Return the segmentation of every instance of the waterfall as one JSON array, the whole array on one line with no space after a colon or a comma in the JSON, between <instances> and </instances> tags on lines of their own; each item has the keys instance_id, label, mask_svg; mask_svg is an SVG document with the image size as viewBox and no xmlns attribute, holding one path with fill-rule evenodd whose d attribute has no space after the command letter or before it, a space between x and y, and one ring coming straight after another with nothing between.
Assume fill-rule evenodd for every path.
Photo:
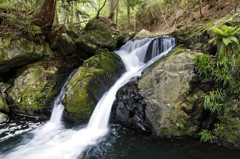
<instances>
[{"instance_id":1,"label":"waterfall","mask_svg":"<svg viewBox=\"0 0 240 159\"><path fill-rule=\"evenodd\" d=\"M49 122L33 132L34 136L31 140L22 144L7 154L0 155L0 158L9 159L15 159L13 158L24 159L72 159L81 158L81 153L85 150L87 146L95 144L99 141L100 138L107 134L108 130L108 124L112 105L115 99L116 94L119 89L133 78L141 75L141 72L150 65L166 55L175 45L175 39L168 36L164 36L162 37L150 38L139 40L129 41L116 52L122 59L126 68L126 71L102 97L98 103L92 115L88 124L85 128L78 129L65 129L61 123L61 118L63 110L63 106L61 102L64 97L64 86L55 102L52 116Z\"/></svg>"}]
</instances>

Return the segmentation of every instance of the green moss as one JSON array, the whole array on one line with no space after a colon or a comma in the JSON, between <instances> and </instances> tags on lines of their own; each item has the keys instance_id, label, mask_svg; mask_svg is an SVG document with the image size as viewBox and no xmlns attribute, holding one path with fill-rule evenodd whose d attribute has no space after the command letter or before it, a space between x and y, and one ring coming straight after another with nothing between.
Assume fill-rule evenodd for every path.
<instances>
[{"instance_id":1,"label":"green moss","mask_svg":"<svg viewBox=\"0 0 240 159\"><path fill-rule=\"evenodd\" d=\"M104 50L99 50L98 54L94 56L87 60L85 60L83 64L76 72L71 78L66 86L66 96L63 101L69 114L68 119L75 121L80 121L87 120L93 112L95 105L97 102L96 96L97 97L101 96L102 90L103 90L109 87L107 84L110 83L112 84L112 78L117 79L116 72L123 68L123 64L121 63L121 59L115 53Z\"/></svg>"}]
</instances>

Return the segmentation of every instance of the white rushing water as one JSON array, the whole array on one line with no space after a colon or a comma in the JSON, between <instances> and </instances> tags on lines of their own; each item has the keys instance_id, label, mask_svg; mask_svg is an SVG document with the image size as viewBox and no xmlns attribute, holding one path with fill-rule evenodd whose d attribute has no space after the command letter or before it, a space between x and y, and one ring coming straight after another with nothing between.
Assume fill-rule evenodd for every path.
<instances>
[{"instance_id":1,"label":"white rushing water","mask_svg":"<svg viewBox=\"0 0 240 159\"><path fill-rule=\"evenodd\" d=\"M147 39L130 41L123 46L116 52L122 59L126 68L126 71L102 97L98 103L93 113L87 126L78 130L64 128L61 122L61 119L64 108L61 102L64 97L64 86L55 102L53 112L50 121L41 127L32 132L34 136L30 141L20 143L19 146L6 154L0 155L0 158L5 159L72 159L81 158L81 153L90 145L96 144L100 138L107 134L108 130L108 124L112 106L117 92L123 85L127 83L133 78L141 75L141 72L147 67L167 54L175 45L175 39L170 37L161 37L163 38Z\"/></svg>"}]
</instances>

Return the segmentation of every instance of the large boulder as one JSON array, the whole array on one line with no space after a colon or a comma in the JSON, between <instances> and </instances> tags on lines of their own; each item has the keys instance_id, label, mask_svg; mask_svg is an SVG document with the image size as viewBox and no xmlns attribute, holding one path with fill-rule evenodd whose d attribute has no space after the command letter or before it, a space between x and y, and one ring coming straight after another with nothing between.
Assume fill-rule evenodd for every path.
<instances>
[{"instance_id":1,"label":"large boulder","mask_svg":"<svg viewBox=\"0 0 240 159\"><path fill-rule=\"evenodd\" d=\"M153 134L158 137L168 138L175 137L180 137L184 136L191 135L196 131L197 127L189 114L185 110L193 110L193 99L187 97L191 89L191 82L195 76L194 71L194 65L193 60L198 53L187 50L178 50L175 53L158 64L149 72L142 77L139 81L139 85L138 86L140 94L144 98L147 105L145 109L146 119L152 128ZM200 95L199 91L196 95Z\"/></svg>"},{"instance_id":2,"label":"large boulder","mask_svg":"<svg viewBox=\"0 0 240 159\"><path fill-rule=\"evenodd\" d=\"M82 49L86 52L93 55L95 54L98 48L113 48L117 47L118 41L123 39L121 38L123 38L121 33L118 28L117 24L116 24L112 21L106 18L101 18L97 19L95 18L91 20L90 20L82 32L80 36L76 41L76 44Z\"/></svg>"},{"instance_id":3,"label":"large boulder","mask_svg":"<svg viewBox=\"0 0 240 159\"><path fill-rule=\"evenodd\" d=\"M55 50L61 54L62 55L67 56L65 55L70 55L74 52L75 48L75 46L72 38L66 33L59 33L61 34L56 34L55 36L50 39L50 44L51 48Z\"/></svg>"},{"instance_id":4,"label":"large boulder","mask_svg":"<svg viewBox=\"0 0 240 159\"><path fill-rule=\"evenodd\" d=\"M106 50L102 50L98 54L85 61L82 66L77 69L68 82L65 87L66 96L63 101L64 105L65 105L66 109L65 117L70 120L75 121L84 121L88 119L92 113L96 104L100 99L104 92L106 92L114 83L124 71L124 66L119 56L113 52L110 52Z\"/></svg>"},{"instance_id":5,"label":"large boulder","mask_svg":"<svg viewBox=\"0 0 240 159\"><path fill-rule=\"evenodd\" d=\"M74 41L77 39L79 30L78 27L77 27L72 24L65 24L67 25L63 25L53 28L52 30L48 35L48 37L51 48L59 53L64 56L68 56L74 53L77 49Z\"/></svg>"},{"instance_id":6,"label":"large boulder","mask_svg":"<svg viewBox=\"0 0 240 159\"><path fill-rule=\"evenodd\" d=\"M24 72L20 72L20 73L14 81L14 86L13 86L7 91L10 103L14 106L13 109L14 112L17 113L29 115L42 115L42 111L43 112L47 109L46 107L49 102L52 101L58 90L55 88L57 81L57 72L58 70L54 62L54 64L46 60L38 62L26 66L23 71Z\"/></svg>"},{"instance_id":7,"label":"large boulder","mask_svg":"<svg viewBox=\"0 0 240 159\"><path fill-rule=\"evenodd\" d=\"M35 42L22 37L8 38L1 37L0 40L0 73L5 73L9 71L13 68L28 64L34 61L38 60L43 56L52 54L52 52L48 44L44 41L40 39L39 42Z\"/></svg>"},{"instance_id":8,"label":"large boulder","mask_svg":"<svg viewBox=\"0 0 240 159\"><path fill-rule=\"evenodd\" d=\"M145 29L143 29L135 35L134 38L137 39L149 38L153 36L153 34L147 30Z\"/></svg>"}]
</instances>

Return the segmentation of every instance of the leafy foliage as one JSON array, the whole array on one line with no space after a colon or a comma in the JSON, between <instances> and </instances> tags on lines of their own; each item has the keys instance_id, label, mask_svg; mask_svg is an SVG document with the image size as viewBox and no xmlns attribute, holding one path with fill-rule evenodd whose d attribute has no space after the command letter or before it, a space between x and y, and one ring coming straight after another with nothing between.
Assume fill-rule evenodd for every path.
<instances>
[{"instance_id":1,"label":"leafy foliage","mask_svg":"<svg viewBox=\"0 0 240 159\"><path fill-rule=\"evenodd\" d=\"M199 69L198 72L201 76L207 76L208 74L211 70L212 69L210 61L211 60L211 56L207 55L197 55L195 59L194 58L194 62L197 68Z\"/></svg>"},{"instance_id":2,"label":"leafy foliage","mask_svg":"<svg viewBox=\"0 0 240 159\"><path fill-rule=\"evenodd\" d=\"M230 44L231 45L239 46L238 39L236 37L239 33L240 32L240 28L238 27L236 27L226 26L225 25L220 28L222 29L214 28L210 29L216 34L210 41L210 43L214 43L219 45L219 51L220 53L225 51L229 51L229 48L231 48Z\"/></svg>"},{"instance_id":3,"label":"leafy foliage","mask_svg":"<svg viewBox=\"0 0 240 159\"><path fill-rule=\"evenodd\" d=\"M202 130L199 134L200 138L201 141L205 142L212 141L212 133L211 132L206 130Z\"/></svg>"},{"instance_id":4,"label":"leafy foliage","mask_svg":"<svg viewBox=\"0 0 240 159\"><path fill-rule=\"evenodd\" d=\"M239 42L237 36L239 35L240 29L236 27L224 26L220 28L222 29L215 28L211 30L216 34L214 35L210 42L218 45L219 49L217 55L214 57L210 57L209 55L205 55L197 56L195 60L195 64L198 69L198 73L203 77L207 77L212 79L215 81L215 85L212 90L202 95L201 100L201 104L204 109L210 111L213 116L219 120L214 126L215 127L214 131L203 130L199 133L202 141L211 141L211 137L214 133L214 135L219 135L223 129L223 123L222 119L226 118L227 113L234 105L234 104L239 103L240 99L240 62L239 53L240 51L239 46Z\"/></svg>"}]
</instances>

